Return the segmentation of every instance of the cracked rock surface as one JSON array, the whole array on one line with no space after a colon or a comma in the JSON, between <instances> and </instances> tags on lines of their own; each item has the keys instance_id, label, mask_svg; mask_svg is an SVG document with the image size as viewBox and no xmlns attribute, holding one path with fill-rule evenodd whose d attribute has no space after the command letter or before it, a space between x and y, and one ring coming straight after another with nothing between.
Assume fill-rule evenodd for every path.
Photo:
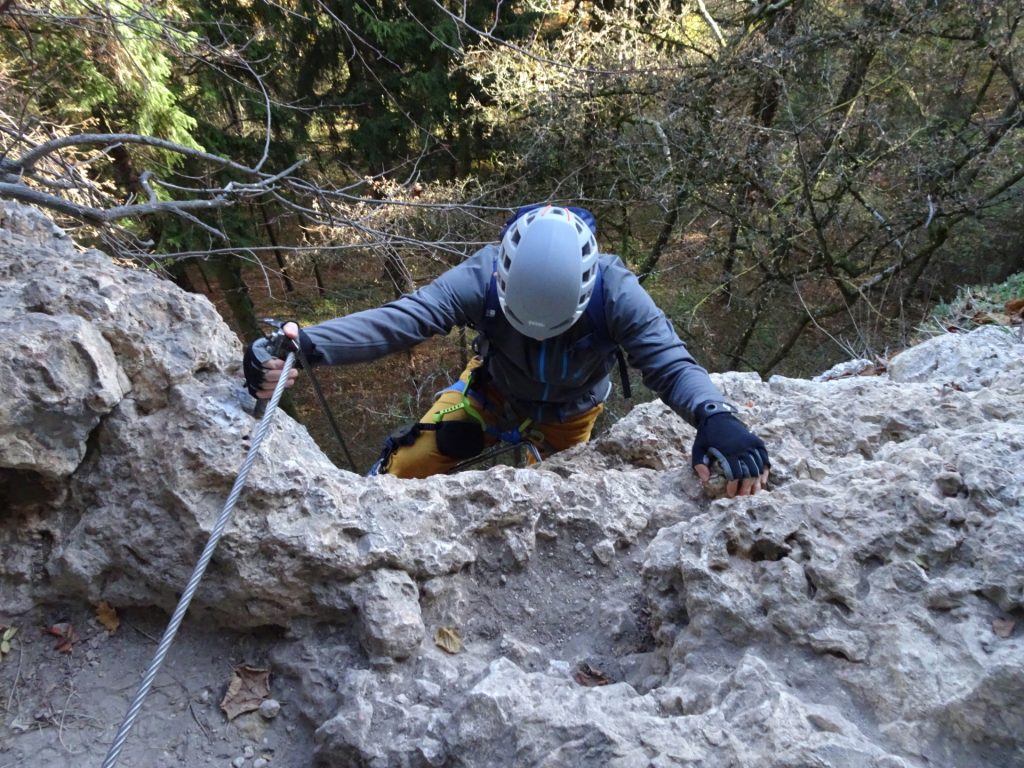
<instances>
[{"instance_id":1,"label":"cracked rock surface","mask_svg":"<svg viewBox=\"0 0 1024 768\"><path fill-rule=\"evenodd\" d=\"M773 461L771 489L755 497L729 500L701 487L687 463L694 431L659 402L640 405L596 439L530 469L503 468L414 481L361 477L333 467L299 424L278 413L174 648L174 683L153 697L127 747L122 765L184 766L267 760L274 766L617 766L857 766L884 768L1024 767L1024 345L1007 329L992 327L934 338L895 356L884 375L821 377L814 381L729 373L715 379L768 446ZM3 202L0 206L0 312L6 328L0 360L7 395L0 406L3 570L0 574L0 625L21 626L21 662L0 662L0 698L8 702L0 745L0 765L99 764L153 647L139 635L83 631L81 646L55 673L52 649L24 628L61 609L89 625L91 608L104 600L152 635L175 605L245 457L254 424L240 381L240 345L208 301L75 245L39 213ZM220 667L245 660L270 668L281 715L227 723L217 708ZM41 706L73 682L60 719ZM67 717L71 701L95 701L89 716Z\"/></svg>"}]
</instances>

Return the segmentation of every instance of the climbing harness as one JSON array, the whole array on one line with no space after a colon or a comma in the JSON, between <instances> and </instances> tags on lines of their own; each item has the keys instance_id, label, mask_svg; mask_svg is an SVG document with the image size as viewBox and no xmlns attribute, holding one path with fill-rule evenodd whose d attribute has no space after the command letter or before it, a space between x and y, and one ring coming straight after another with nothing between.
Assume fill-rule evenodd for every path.
<instances>
[{"instance_id":1,"label":"climbing harness","mask_svg":"<svg viewBox=\"0 0 1024 768\"><path fill-rule=\"evenodd\" d=\"M114 768L128 735L159 670L223 533L268 429L275 409L284 391L288 376L295 362L295 351L286 354L280 378L253 434L251 445L226 502L214 526L207 543L198 561L160 642L156 652L128 709L123 721L100 768Z\"/></svg>"},{"instance_id":2,"label":"climbing harness","mask_svg":"<svg viewBox=\"0 0 1024 768\"><path fill-rule=\"evenodd\" d=\"M496 459L507 453L520 450L524 445L535 463L539 463L543 460L540 451L534 443L527 441L516 443L500 443L481 453L457 464L449 470L447 474L453 474L483 463Z\"/></svg>"},{"instance_id":3,"label":"climbing harness","mask_svg":"<svg viewBox=\"0 0 1024 768\"><path fill-rule=\"evenodd\" d=\"M468 383L460 380L437 393L438 397L445 392L456 392L460 394L460 401L435 413L428 422L414 422L406 423L387 437L380 455L366 475L375 476L385 471L393 454L400 448L412 445L423 432L432 431L436 433L438 451L446 457L461 460L446 473L450 474L525 446L535 462L541 462L542 456L539 446L545 445L545 437L542 431L533 427L533 419L527 418L511 429L502 429L489 423L470 398L470 393L480 402L483 409L488 410L491 406L481 387L474 389L484 372L482 365L470 374ZM444 420L444 417L462 410L469 416L469 420ZM498 443L485 451L485 438L488 434ZM515 421L514 416L506 404L506 421Z\"/></svg>"},{"instance_id":4,"label":"climbing harness","mask_svg":"<svg viewBox=\"0 0 1024 768\"><path fill-rule=\"evenodd\" d=\"M479 425L481 430L499 441L511 444L519 444L525 442L544 442L544 435L539 429L530 429L534 422L532 418L527 418L511 429L503 430L489 424L470 399L468 395L473 394L486 410L491 406L484 392L481 379L485 374L482 364L472 372L469 383L458 381L441 392L450 391L461 393L460 402L442 410L431 418L435 424L443 423L443 417L462 409ZM514 421L515 417L506 403L506 419Z\"/></svg>"}]
</instances>

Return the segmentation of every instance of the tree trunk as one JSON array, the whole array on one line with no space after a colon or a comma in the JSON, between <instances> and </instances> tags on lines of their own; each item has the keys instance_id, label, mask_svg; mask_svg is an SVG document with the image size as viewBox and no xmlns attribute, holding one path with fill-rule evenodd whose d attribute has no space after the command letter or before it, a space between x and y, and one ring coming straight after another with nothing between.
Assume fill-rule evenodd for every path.
<instances>
[{"instance_id":1,"label":"tree trunk","mask_svg":"<svg viewBox=\"0 0 1024 768\"><path fill-rule=\"evenodd\" d=\"M240 261L232 256L211 258L208 263L216 281L222 292L229 308L238 334L246 341L256 340L263 335L248 288L242 279Z\"/></svg>"},{"instance_id":2,"label":"tree trunk","mask_svg":"<svg viewBox=\"0 0 1024 768\"><path fill-rule=\"evenodd\" d=\"M279 269L279 273L285 287L285 291L289 293L294 292L294 286L293 282L288 274L288 270L285 258L281 250L271 221L267 213L265 204L261 202L257 206L260 212L268 238L273 248Z\"/></svg>"},{"instance_id":3,"label":"tree trunk","mask_svg":"<svg viewBox=\"0 0 1024 768\"><path fill-rule=\"evenodd\" d=\"M327 292L325 283L318 259L315 255L313 258L313 273L318 295L322 297L326 296Z\"/></svg>"}]
</instances>

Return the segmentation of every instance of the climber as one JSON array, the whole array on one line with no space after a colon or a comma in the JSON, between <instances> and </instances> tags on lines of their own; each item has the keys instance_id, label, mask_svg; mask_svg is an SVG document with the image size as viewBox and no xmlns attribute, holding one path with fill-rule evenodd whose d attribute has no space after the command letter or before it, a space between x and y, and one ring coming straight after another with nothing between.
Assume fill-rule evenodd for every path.
<instances>
[{"instance_id":1,"label":"climber","mask_svg":"<svg viewBox=\"0 0 1024 768\"><path fill-rule=\"evenodd\" d=\"M284 333L300 347L310 365L362 363L408 348L459 325L477 329L476 354L457 382L442 392L420 422L391 436L375 469L400 477L423 477L448 470L498 440L529 440L544 455L587 441L612 387L609 376L620 346L631 365L642 372L644 383L697 430L691 462L703 483L710 479L710 464L715 460L727 479L726 496L753 495L766 485L770 463L764 442L746 428L703 368L695 362L663 313L617 256L598 253L593 217L585 209L536 204L519 210L506 224L499 243L486 246L421 289L377 308L354 313L300 330L294 322L285 324ZM265 354L265 338L248 346L243 363L248 391L258 398L270 398L283 363ZM293 370L286 385L291 386L297 373Z\"/></svg>"}]
</instances>

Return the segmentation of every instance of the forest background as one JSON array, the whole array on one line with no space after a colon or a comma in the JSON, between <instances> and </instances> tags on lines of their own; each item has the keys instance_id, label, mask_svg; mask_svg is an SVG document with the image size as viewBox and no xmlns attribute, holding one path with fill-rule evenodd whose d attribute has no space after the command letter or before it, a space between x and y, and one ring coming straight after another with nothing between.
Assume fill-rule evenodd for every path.
<instances>
[{"instance_id":1,"label":"forest background","mask_svg":"<svg viewBox=\"0 0 1024 768\"><path fill-rule=\"evenodd\" d=\"M969 292L959 296L968 313L938 321L935 310L962 286L1003 281L1007 299L1024 294L1024 124L1020 3L985 0L747 0L555 2L544 0L179 0L153 3L136 0L0 0L0 195L42 206L80 242L210 296L245 342L264 332L258 318L269 316L309 323L377 305L422 284L496 237L500 225L515 207L540 200L587 206L597 214L601 249L618 254L635 270L700 362L710 369L806 375L853 356L880 361L918 336L978 317ZM460 331L377 363L321 371L320 379L359 471L370 466L387 431L419 415L466 361L473 332ZM291 408L338 463L346 465L307 386L299 385ZM614 399L609 419L630 406Z\"/></svg>"}]
</instances>

